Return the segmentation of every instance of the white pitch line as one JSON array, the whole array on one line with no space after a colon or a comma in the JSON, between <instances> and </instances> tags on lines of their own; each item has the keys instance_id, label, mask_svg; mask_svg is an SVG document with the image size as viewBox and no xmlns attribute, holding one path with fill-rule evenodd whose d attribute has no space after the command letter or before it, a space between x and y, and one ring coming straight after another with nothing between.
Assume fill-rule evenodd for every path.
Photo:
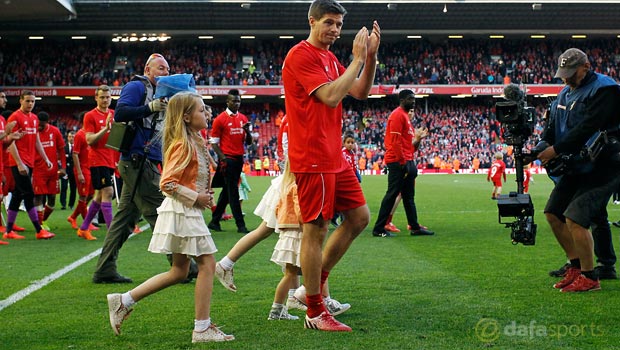
<instances>
[{"instance_id":1,"label":"white pitch line","mask_svg":"<svg viewBox=\"0 0 620 350\"><path fill-rule=\"evenodd\" d=\"M29 286L13 294L4 300L0 301L0 311L24 298L30 294L40 289L69 272L92 259L100 254L102 249L100 248L57 271L39 280L35 281Z\"/></svg>"},{"instance_id":2,"label":"white pitch line","mask_svg":"<svg viewBox=\"0 0 620 350\"><path fill-rule=\"evenodd\" d=\"M53 273L39 280L35 281L29 286L13 294L0 302L0 311L23 299L32 293L42 288L76 268L98 256L101 254L102 249L100 248ZM150 227L150 226L148 223L139 228L142 232ZM132 238L135 234L131 234L128 238Z\"/></svg>"}]
</instances>

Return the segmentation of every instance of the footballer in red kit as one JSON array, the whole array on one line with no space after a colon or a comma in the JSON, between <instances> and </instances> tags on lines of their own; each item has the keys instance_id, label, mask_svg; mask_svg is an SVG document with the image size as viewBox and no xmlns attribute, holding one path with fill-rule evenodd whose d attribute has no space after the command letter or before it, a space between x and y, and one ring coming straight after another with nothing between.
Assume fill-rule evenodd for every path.
<instances>
[{"instance_id":1,"label":"footballer in red kit","mask_svg":"<svg viewBox=\"0 0 620 350\"><path fill-rule=\"evenodd\" d=\"M37 209L39 220L43 226L47 226L44 223L54 210L56 199L56 194L60 193L60 188L59 177L66 175L66 159L64 155L65 140L58 128L49 124L49 114L45 112L38 113L39 124L38 129L40 142L47 157L52 164L50 169L46 168L44 159L36 153L35 160L35 166L33 170L34 205Z\"/></svg>"},{"instance_id":2,"label":"footballer in red kit","mask_svg":"<svg viewBox=\"0 0 620 350\"><path fill-rule=\"evenodd\" d=\"M218 198L217 203L208 227L215 231L222 231L220 222L227 206L229 205L239 233L249 233L245 223L239 200L239 191L238 186L243 166L245 151L245 145L251 145L252 139L250 125L246 116L239 112L241 101L239 90L230 89L227 96L227 109L218 115L213 122L211 136L209 142L218 157L218 168L219 174L223 180L223 187Z\"/></svg>"},{"instance_id":3,"label":"footballer in red kit","mask_svg":"<svg viewBox=\"0 0 620 350\"><path fill-rule=\"evenodd\" d=\"M36 115L32 113L36 100L34 92L27 90L22 90L20 97L20 109L16 111L9 117L8 122L15 122L15 131L25 134L19 139L7 146L10 154L9 163L15 182L15 187L7 213L7 221L6 232L2 237L10 239L24 239L25 237L14 232L13 228L22 200L29 217L35 228L37 239L53 239L54 234L42 228L39 219L38 214L34 206L34 192L32 182L32 170L35 165L35 151L42 158L46 169L52 169L52 164L45 153L39 138L38 129L39 121Z\"/></svg>"},{"instance_id":4,"label":"footballer in red kit","mask_svg":"<svg viewBox=\"0 0 620 350\"><path fill-rule=\"evenodd\" d=\"M315 0L310 6L307 19L310 29L309 38L300 42L289 51L284 61L282 73L287 117L289 121L289 164L296 181L303 225L303 235L300 252L301 262L306 288L307 311L304 327L326 331L351 331L350 327L339 322L326 310L320 292L331 270L345 253L352 242L367 225L369 220L369 212L359 181L341 154L342 99L348 95L358 99L366 99L373 83L380 40L380 27L375 20L370 31L365 27L360 28L354 38L350 64L346 69L329 49L340 36L346 10L338 2L331 0ZM336 211L342 212L345 218L341 225L331 234L323 246L330 220Z\"/></svg>"},{"instance_id":5,"label":"footballer in red kit","mask_svg":"<svg viewBox=\"0 0 620 350\"><path fill-rule=\"evenodd\" d=\"M37 154L35 158L35 166L33 170L33 185L35 193L35 205L36 203L36 196L43 195L54 195L59 193L59 174L63 175L66 168L66 159L64 156L64 150L65 142L58 128L48 123L49 115L45 112L40 112L38 116L40 123L38 128L40 140L47 157L53 164L51 169L45 168L45 160Z\"/></svg>"},{"instance_id":6,"label":"footballer in red kit","mask_svg":"<svg viewBox=\"0 0 620 350\"><path fill-rule=\"evenodd\" d=\"M506 176L505 169L506 171L506 166L502 159L503 159L503 154L500 152L495 152L495 160L492 164L487 175L487 181L493 181L494 187L492 194L492 199L497 199L501 193L502 189L502 176L504 184L506 181Z\"/></svg>"}]
</instances>

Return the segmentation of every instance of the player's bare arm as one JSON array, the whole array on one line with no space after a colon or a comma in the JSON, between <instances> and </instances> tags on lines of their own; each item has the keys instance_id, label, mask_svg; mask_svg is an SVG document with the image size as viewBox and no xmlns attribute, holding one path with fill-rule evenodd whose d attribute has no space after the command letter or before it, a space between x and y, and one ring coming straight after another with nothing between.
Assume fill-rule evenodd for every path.
<instances>
[{"instance_id":1,"label":"player's bare arm","mask_svg":"<svg viewBox=\"0 0 620 350\"><path fill-rule=\"evenodd\" d=\"M334 81L322 86L315 91L315 96L324 103L330 107L335 108L349 92L352 88L357 79L358 74L366 62L368 42L368 31L366 27L362 27L357 33L353 43L353 59L343 75ZM373 70L373 79L374 77L374 68ZM352 94L356 98L358 97Z\"/></svg>"}]
</instances>

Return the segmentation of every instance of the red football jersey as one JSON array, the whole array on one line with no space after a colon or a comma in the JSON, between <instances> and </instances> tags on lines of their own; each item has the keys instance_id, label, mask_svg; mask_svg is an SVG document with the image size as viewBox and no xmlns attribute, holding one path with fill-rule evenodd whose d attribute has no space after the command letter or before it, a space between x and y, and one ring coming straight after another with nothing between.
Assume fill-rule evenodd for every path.
<instances>
[{"instance_id":1,"label":"red football jersey","mask_svg":"<svg viewBox=\"0 0 620 350\"><path fill-rule=\"evenodd\" d=\"M59 129L53 125L47 124L43 130L39 132L39 138L43 147L44 152L46 153L47 157L52 164L52 168L48 170L45 160L35 151L35 166L33 174L39 173L46 174L56 174L58 171L58 162L60 161L63 169L66 168L66 160L64 153L65 142Z\"/></svg>"},{"instance_id":2,"label":"red football jersey","mask_svg":"<svg viewBox=\"0 0 620 350\"><path fill-rule=\"evenodd\" d=\"M399 106L390 115L387 122L385 140L385 146L386 150L384 159L385 164L397 162L404 165L406 161L413 160L413 143L414 131L411 124L408 113L404 109Z\"/></svg>"},{"instance_id":3,"label":"red football jersey","mask_svg":"<svg viewBox=\"0 0 620 350\"><path fill-rule=\"evenodd\" d=\"M90 148L86 142L85 133L83 129L79 129L76 133L74 138L74 142L73 153L78 155L78 157L80 164L80 168L82 173L86 173L90 174L89 155Z\"/></svg>"},{"instance_id":4,"label":"red football jersey","mask_svg":"<svg viewBox=\"0 0 620 350\"><path fill-rule=\"evenodd\" d=\"M287 55L284 62L282 77L284 86L286 111L289 122L289 154L290 168L292 172L307 173L338 173L348 166L340 152L342 143L341 139L342 125L342 102L335 108L331 108L314 96L314 92L323 85L333 82L345 72L346 68L339 63L335 55L328 50L320 49L303 40L292 48Z\"/></svg>"},{"instance_id":5,"label":"red football jersey","mask_svg":"<svg viewBox=\"0 0 620 350\"><path fill-rule=\"evenodd\" d=\"M116 155L114 150L105 146L109 136L109 131L90 147L89 156L89 167L102 167L115 168ZM85 133L97 133L101 130L107 127L106 124L108 114L114 115L114 111L110 109L105 113L96 108L95 108L84 115L83 128Z\"/></svg>"},{"instance_id":6,"label":"red football jersey","mask_svg":"<svg viewBox=\"0 0 620 350\"><path fill-rule=\"evenodd\" d=\"M501 160L495 160L492 164L488 174L487 178L498 179L499 179L503 176L505 181L506 177L505 171L506 167L505 163Z\"/></svg>"},{"instance_id":7,"label":"red football jersey","mask_svg":"<svg viewBox=\"0 0 620 350\"><path fill-rule=\"evenodd\" d=\"M27 166L32 168L35 164L36 142L38 131L39 120L34 113L30 113L26 114L19 109L10 116L7 122L16 121L16 124L13 131L18 132L23 132L24 136L20 139L14 141L15 146L23 163ZM9 158L9 166L17 166L16 162L11 155Z\"/></svg>"},{"instance_id":8,"label":"red football jersey","mask_svg":"<svg viewBox=\"0 0 620 350\"><path fill-rule=\"evenodd\" d=\"M234 156L243 156L245 152L245 148L244 147L246 135L242 126L248 122L247 117L241 113L229 115L226 110L217 116L213 122L211 134L211 143L219 144L219 146L223 154Z\"/></svg>"}]
</instances>

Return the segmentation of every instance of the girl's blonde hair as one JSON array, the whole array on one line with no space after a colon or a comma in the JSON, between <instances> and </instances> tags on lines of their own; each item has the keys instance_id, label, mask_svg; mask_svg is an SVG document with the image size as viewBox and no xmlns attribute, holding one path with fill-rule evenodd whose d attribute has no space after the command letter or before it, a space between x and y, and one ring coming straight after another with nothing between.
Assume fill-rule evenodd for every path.
<instances>
[{"instance_id":1,"label":"girl's blonde hair","mask_svg":"<svg viewBox=\"0 0 620 350\"><path fill-rule=\"evenodd\" d=\"M169 101L166 110L163 132L163 145L164 161L171 158L172 146L177 143L181 143L181 154L183 158L179 164L178 168L172 171L177 171L186 168L196 151L196 147L204 144L204 140L199 134L192 131L184 120L184 116L193 113L196 106L195 101L196 98L202 99L201 96L193 92L181 92L174 95Z\"/></svg>"}]
</instances>

